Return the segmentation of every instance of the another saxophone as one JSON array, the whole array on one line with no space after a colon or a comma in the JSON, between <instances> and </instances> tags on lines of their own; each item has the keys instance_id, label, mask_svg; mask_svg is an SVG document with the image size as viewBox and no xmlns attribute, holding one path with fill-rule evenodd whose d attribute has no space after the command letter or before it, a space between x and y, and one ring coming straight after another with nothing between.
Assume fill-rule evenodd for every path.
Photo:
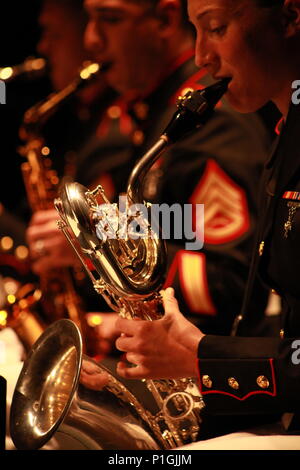
<instances>
[{"instance_id":1,"label":"another saxophone","mask_svg":"<svg viewBox=\"0 0 300 470\"><path fill-rule=\"evenodd\" d=\"M52 167L52 163L49 157L50 150L46 145L42 136L42 128L50 116L54 114L61 105L89 81L96 76L101 68L99 64L89 62L84 65L77 78L61 91L52 94L45 99L26 111L20 131L20 136L25 143L19 150L20 154L28 160L21 165L27 197L32 213L53 208L53 201L57 194L59 179L56 172ZM68 268L50 269L39 277L39 287L32 283L21 286L15 297L15 302L10 307L11 312L7 321L7 326L11 326L16 332L27 348L31 348L34 343L45 329L45 325L62 318L68 318L75 322L85 337L88 326L85 321L82 301L75 291L73 275Z\"/></svg>"},{"instance_id":2,"label":"another saxophone","mask_svg":"<svg viewBox=\"0 0 300 470\"><path fill-rule=\"evenodd\" d=\"M13 81L21 77L30 80L41 78L46 72L47 68L47 63L45 59L40 57L27 57L23 63L17 65L4 67L0 68L0 80L7 82Z\"/></svg>"},{"instance_id":3,"label":"another saxophone","mask_svg":"<svg viewBox=\"0 0 300 470\"><path fill-rule=\"evenodd\" d=\"M53 434L52 429L78 438L85 448L112 449L171 449L197 440L200 432L201 413L204 403L195 378L172 380L151 380L137 381L144 389L140 400L125 384L99 364L92 363L99 373L104 369L108 373L109 383L97 392L86 391L79 380L82 357L79 334L72 323L62 319L50 327L35 345L18 381L12 403L11 424L12 438L18 448L32 448L42 446ZM61 216L60 227L80 258L97 292L101 294L112 308L126 317L144 319L152 321L161 317L161 297L159 293L164 281L166 260L166 246L145 218L142 222L140 213L138 223L145 226L148 236L134 238L119 236L112 238L99 236L99 224L107 230L119 224L120 213L116 215L115 207L109 203L101 186L92 192L77 183L69 182L64 185L55 204ZM227 89L228 80L224 80L201 91L190 92L180 99L177 112L159 140L144 156L133 170L129 179L126 196L128 205L144 203L142 195L145 175L166 149L189 132L202 127L209 118L215 106ZM48 365L40 381L36 378L46 360ZM61 352L53 348L54 338L61 343ZM145 401L149 391L152 402L150 407ZM126 222L133 222L133 216Z\"/></svg>"}]
</instances>

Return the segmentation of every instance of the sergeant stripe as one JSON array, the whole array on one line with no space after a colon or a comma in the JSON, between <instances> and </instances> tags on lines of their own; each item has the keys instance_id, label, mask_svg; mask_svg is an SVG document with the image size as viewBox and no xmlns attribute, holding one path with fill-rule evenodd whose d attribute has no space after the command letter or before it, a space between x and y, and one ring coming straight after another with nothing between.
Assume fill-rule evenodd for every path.
<instances>
[{"instance_id":1,"label":"sergeant stripe","mask_svg":"<svg viewBox=\"0 0 300 470\"><path fill-rule=\"evenodd\" d=\"M205 243L215 245L228 243L233 241L244 235L249 230L250 220L247 199L245 191L228 176L214 160L211 159L207 161L206 168L202 178L190 198L192 204L205 204Z\"/></svg>"},{"instance_id":2,"label":"sergeant stripe","mask_svg":"<svg viewBox=\"0 0 300 470\"><path fill-rule=\"evenodd\" d=\"M209 291L206 270L206 258L204 254L200 253L181 250L176 255L168 274L165 287L168 287L172 285L177 270L178 270L180 286L184 298L191 312L199 314L212 315L216 315L217 311L213 304Z\"/></svg>"}]
</instances>

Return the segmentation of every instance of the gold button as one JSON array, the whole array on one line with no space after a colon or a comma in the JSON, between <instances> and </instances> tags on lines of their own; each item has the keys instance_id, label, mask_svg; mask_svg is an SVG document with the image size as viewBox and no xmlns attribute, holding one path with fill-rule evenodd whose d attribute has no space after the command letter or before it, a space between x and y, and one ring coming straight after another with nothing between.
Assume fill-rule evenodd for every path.
<instances>
[{"instance_id":1,"label":"gold button","mask_svg":"<svg viewBox=\"0 0 300 470\"><path fill-rule=\"evenodd\" d=\"M121 108L119 106L115 105L109 107L107 111L108 116L112 119L118 119L121 115Z\"/></svg>"},{"instance_id":2,"label":"gold button","mask_svg":"<svg viewBox=\"0 0 300 470\"><path fill-rule=\"evenodd\" d=\"M212 382L211 378L207 375L204 375L202 378L202 382L205 387L208 388L212 388Z\"/></svg>"},{"instance_id":3,"label":"gold button","mask_svg":"<svg viewBox=\"0 0 300 470\"><path fill-rule=\"evenodd\" d=\"M284 339L285 333L284 329L281 329L280 332L280 338L283 339Z\"/></svg>"},{"instance_id":4,"label":"gold button","mask_svg":"<svg viewBox=\"0 0 300 470\"><path fill-rule=\"evenodd\" d=\"M143 132L139 130L136 130L133 135L132 140L134 144L134 145L139 146L143 144L145 137Z\"/></svg>"},{"instance_id":5,"label":"gold button","mask_svg":"<svg viewBox=\"0 0 300 470\"><path fill-rule=\"evenodd\" d=\"M268 379L264 376L259 376L256 381L258 385L260 388L265 389L269 388L270 383L269 383Z\"/></svg>"},{"instance_id":6,"label":"gold button","mask_svg":"<svg viewBox=\"0 0 300 470\"><path fill-rule=\"evenodd\" d=\"M262 256L264 251L265 246L265 242L263 240L260 244L259 249L259 256Z\"/></svg>"},{"instance_id":7,"label":"gold button","mask_svg":"<svg viewBox=\"0 0 300 470\"><path fill-rule=\"evenodd\" d=\"M237 380L234 378L232 377L228 379L228 384L232 389L237 390L239 389L239 384Z\"/></svg>"},{"instance_id":8,"label":"gold button","mask_svg":"<svg viewBox=\"0 0 300 470\"><path fill-rule=\"evenodd\" d=\"M138 119L143 120L147 119L149 111L149 106L145 103L141 102L134 104L134 111Z\"/></svg>"}]
</instances>

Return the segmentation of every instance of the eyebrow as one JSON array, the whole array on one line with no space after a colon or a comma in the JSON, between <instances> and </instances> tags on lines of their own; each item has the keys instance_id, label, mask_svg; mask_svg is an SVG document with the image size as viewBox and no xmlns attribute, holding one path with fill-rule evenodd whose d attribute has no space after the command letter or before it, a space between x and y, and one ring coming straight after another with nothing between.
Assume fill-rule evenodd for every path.
<instances>
[{"instance_id":1,"label":"eyebrow","mask_svg":"<svg viewBox=\"0 0 300 470\"><path fill-rule=\"evenodd\" d=\"M120 11L120 12L124 10L124 8L120 5L109 4L105 5L100 5L98 6L96 2L94 4L91 0L91 2L86 1L88 2L85 2L85 9L88 11L93 11L99 13L103 13Z\"/></svg>"},{"instance_id":2,"label":"eyebrow","mask_svg":"<svg viewBox=\"0 0 300 470\"><path fill-rule=\"evenodd\" d=\"M213 9L208 9L203 12L199 13L196 17L196 19L200 19L204 17L206 15L214 11Z\"/></svg>"},{"instance_id":3,"label":"eyebrow","mask_svg":"<svg viewBox=\"0 0 300 470\"><path fill-rule=\"evenodd\" d=\"M220 7L216 8L209 8L204 11L197 14L196 19L199 20L206 16L207 15L216 11L220 11L224 10ZM232 15L233 14L238 14L239 12L239 6L234 5L230 10Z\"/></svg>"},{"instance_id":4,"label":"eyebrow","mask_svg":"<svg viewBox=\"0 0 300 470\"><path fill-rule=\"evenodd\" d=\"M99 13L116 12L122 12L125 10L118 6L103 6L101 7L95 7L94 10Z\"/></svg>"}]
</instances>

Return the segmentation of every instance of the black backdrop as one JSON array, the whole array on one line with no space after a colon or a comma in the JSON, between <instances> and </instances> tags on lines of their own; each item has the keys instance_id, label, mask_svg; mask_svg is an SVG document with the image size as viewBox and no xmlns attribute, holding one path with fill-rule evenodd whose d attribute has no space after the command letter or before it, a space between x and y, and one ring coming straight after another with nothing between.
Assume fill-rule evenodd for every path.
<instances>
[{"instance_id":1,"label":"black backdrop","mask_svg":"<svg viewBox=\"0 0 300 470\"><path fill-rule=\"evenodd\" d=\"M6 84L6 105L0 105L0 201L7 209L23 218L28 217L23 199L25 194L20 167L23 160L17 151L21 142L18 137L18 132L24 112L32 105L45 96L50 90L49 82L45 78L32 82L19 79ZM1 2L0 16L1 20L0 35L0 67L22 63L27 57L36 55L36 45L39 38L39 29L37 20L39 7L39 0L30 0L19 2L9 1Z\"/></svg>"}]
</instances>

